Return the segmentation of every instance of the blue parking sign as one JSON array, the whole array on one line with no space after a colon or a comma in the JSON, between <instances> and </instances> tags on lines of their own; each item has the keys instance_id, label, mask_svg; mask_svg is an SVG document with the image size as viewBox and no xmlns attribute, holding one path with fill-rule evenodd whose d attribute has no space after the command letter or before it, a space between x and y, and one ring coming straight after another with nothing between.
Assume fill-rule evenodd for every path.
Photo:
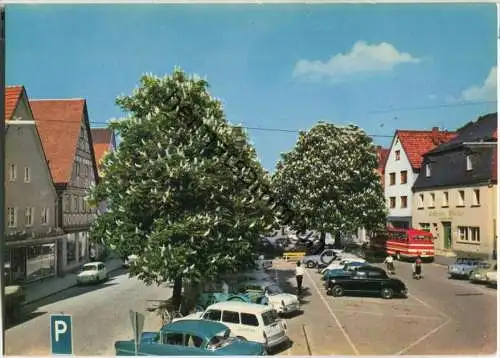
<instances>
[{"instance_id":1,"label":"blue parking sign","mask_svg":"<svg viewBox=\"0 0 500 358\"><path fill-rule=\"evenodd\" d=\"M53 355L73 355L72 324L71 315L58 314L60 315L51 315L50 318L51 350Z\"/></svg>"}]
</instances>

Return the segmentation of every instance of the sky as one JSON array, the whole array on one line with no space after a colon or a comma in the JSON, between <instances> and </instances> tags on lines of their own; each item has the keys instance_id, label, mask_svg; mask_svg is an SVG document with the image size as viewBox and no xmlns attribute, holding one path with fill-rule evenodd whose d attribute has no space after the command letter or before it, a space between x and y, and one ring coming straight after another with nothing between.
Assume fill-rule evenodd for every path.
<instances>
[{"instance_id":1,"label":"sky","mask_svg":"<svg viewBox=\"0 0 500 358\"><path fill-rule=\"evenodd\" d=\"M86 98L92 127L103 127L110 119L124 116L114 102L118 95L131 93L142 75L149 72L162 76L172 71L175 66L208 78L211 94L223 101L227 120L251 128L248 133L265 168L272 172L281 153L292 149L300 130L307 130L320 120L342 125L355 123L372 136L376 145L389 146L395 129L416 129L429 130L433 127L454 130L484 114L496 111L497 87L497 17L495 4L412 4L342 5L338 4L228 5L117 5L8 5L6 12L6 80L9 85L25 85L29 98Z\"/></svg>"}]
</instances>

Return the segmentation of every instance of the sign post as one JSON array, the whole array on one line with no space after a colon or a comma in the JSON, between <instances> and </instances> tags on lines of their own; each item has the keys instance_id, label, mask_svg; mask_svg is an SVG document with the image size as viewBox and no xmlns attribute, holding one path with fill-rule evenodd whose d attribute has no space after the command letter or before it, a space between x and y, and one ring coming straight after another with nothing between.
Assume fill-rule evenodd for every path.
<instances>
[{"instance_id":1,"label":"sign post","mask_svg":"<svg viewBox=\"0 0 500 358\"><path fill-rule=\"evenodd\" d=\"M70 315L66 315L62 314L56 315L55 314L50 316L50 324L51 346L51 350L53 355L72 355L73 353L72 324L72 320Z\"/></svg>"},{"instance_id":2,"label":"sign post","mask_svg":"<svg viewBox=\"0 0 500 358\"><path fill-rule=\"evenodd\" d=\"M140 342L143 330L144 325L145 317L144 315L138 312L131 310L129 311L130 315L133 331L135 346L135 354L137 357L139 350L140 346Z\"/></svg>"}]
</instances>

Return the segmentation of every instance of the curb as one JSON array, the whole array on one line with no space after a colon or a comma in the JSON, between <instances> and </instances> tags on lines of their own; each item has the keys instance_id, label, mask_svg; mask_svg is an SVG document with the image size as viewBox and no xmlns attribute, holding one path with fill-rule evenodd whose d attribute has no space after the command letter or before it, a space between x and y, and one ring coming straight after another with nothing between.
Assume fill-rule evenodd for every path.
<instances>
[{"instance_id":1,"label":"curb","mask_svg":"<svg viewBox=\"0 0 500 358\"><path fill-rule=\"evenodd\" d=\"M26 306L35 303L52 296L58 293L65 291L78 285L76 282L68 286L64 287L66 288L59 289L55 291L41 297L39 297L30 301L25 301L20 305L22 306ZM119 270L123 268L124 267L120 266L108 271L110 273Z\"/></svg>"}]
</instances>

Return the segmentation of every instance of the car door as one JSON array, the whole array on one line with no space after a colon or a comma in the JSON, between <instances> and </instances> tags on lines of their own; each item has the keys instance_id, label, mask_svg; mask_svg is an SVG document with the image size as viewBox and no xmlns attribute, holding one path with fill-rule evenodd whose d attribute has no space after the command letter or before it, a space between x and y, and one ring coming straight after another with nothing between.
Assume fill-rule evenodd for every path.
<instances>
[{"instance_id":1,"label":"car door","mask_svg":"<svg viewBox=\"0 0 500 358\"><path fill-rule=\"evenodd\" d=\"M344 291L353 292L357 292L362 291L367 279L367 273L364 271L353 271L353 272L350 278L346 279L343 283L343 285Z\"/></svg>"},{"instance_id":2,"label":"car door","mask_svg":"<svg viewBox=\"0 0 500 358\"><path fill-rule=\"evenodd\" d=\"M383 274L382 272L373 270L375 271L367 271L367 277L366 284L362 287L362 291L365 292L369 293L380 292L381 289L384 281L387 278Z\"/></svg>"}]
</instances>

